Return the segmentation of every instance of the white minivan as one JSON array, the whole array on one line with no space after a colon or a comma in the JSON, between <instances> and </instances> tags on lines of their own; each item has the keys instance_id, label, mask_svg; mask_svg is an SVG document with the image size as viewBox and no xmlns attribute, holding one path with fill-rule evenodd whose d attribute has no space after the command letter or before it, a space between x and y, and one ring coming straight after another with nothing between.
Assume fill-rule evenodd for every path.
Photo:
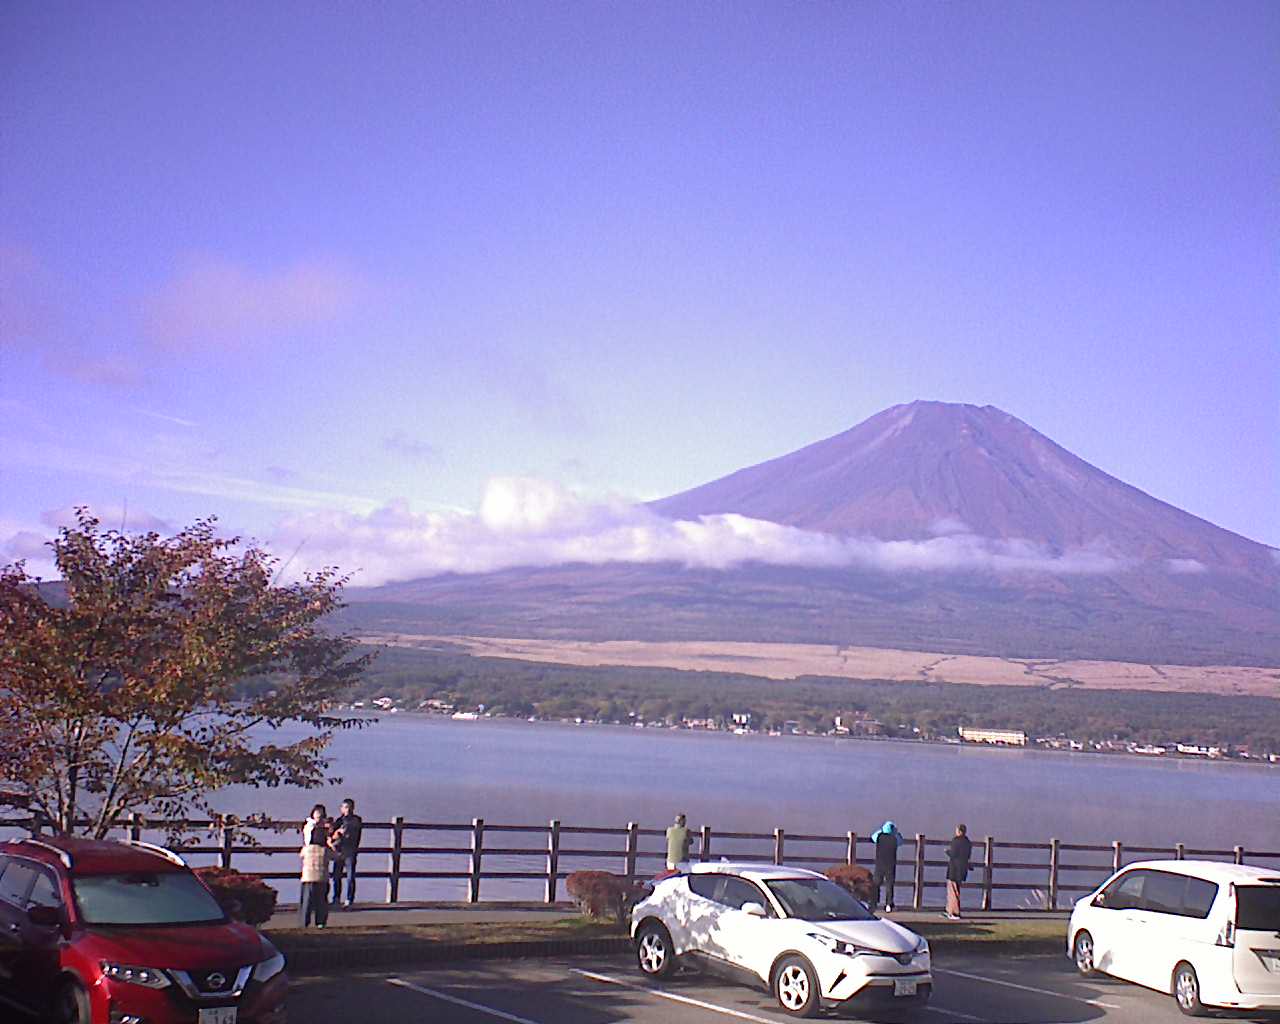
<instances>
[{"instance_id":1,"label":"white minivan","mask_svg":"<svg viewBox=\"0 0 1280 1024\"><path fill-rule=\"evenodd\" d=\"M1099 889L1075 903L1068 932L1068 951L1082 975L1098 971L1173 995L1183 1013L1200 1016L1212 1008L1260 1010L1280 1009L1280 871L1213 861L1175 860L1133 863L1111 876Z\"/></svg>"}]
</instances>

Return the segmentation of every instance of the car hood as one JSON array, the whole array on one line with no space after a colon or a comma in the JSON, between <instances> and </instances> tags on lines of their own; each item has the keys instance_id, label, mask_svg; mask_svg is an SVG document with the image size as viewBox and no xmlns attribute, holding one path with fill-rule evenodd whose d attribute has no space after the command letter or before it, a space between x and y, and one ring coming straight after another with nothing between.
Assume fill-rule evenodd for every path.
<instances>
[{"instance_id":1,"label":"car hood","mask_svg":"<svg viewBox=\"0 0 1280 1024\"><path fill-rule=\"evenodd\" d=\"M896 955L914 951L920 936L893 921L881 919L871 921L848 921L810 922L812 930L846 942Z\"/></svg>"},{"instance_id":2,"label":"car hood","mask_svg":"<svg viewBox=\"0 0 1280 1024\"><path fill-rule=\"evenodd\" d=\"M256 930L242 922L221 924L166 927L97 927L88 929L95 956L117 962L160 968L195 969L249 965L264 959L271 954Z\"/></svg>"}]
</instances>

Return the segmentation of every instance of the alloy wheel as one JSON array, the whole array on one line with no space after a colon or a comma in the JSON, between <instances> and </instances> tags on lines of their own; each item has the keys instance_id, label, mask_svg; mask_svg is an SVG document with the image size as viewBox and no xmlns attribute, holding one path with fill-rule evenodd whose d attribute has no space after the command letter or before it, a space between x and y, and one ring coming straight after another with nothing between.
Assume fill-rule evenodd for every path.
<instances>
[{"instance_id":1,"label":"alloy wheel","mask_svg":"<svg viewBox=\"0 0 1280 1024\"><path fill-rule=\"evenodd\" d=\"M1193 969L1185 966L1177 972L1175 987L1175 995L1180 1007L1186 1012L1197 1008L1199 1003L1198 986L1198 980Z\"/></svg>"},{"instance_id":2,"label":"alloy wheel","mask_svg":"<svg viewBox=\"0 0 1280 1024\"><path fill-rule=\"evenodd\" d=\"M1075 948L1075 961L1078 971L1084 975L1089 975L1094 969L1094 949L1092 937L1088 932L1082 932L1076 937Z\"/></svg>"},{"instance_id":3,"label":"alloy wheel","mask_svg":"<svg viewBox=\"0 0 1280 1024\"><path fill-rule=\"evenodd\" d=\"M800 965L790 964L783 968L779 975L777 985L777 996L787 1010L798 1010L804 1007L809 999L810 985L808 975Z\"/></svg>"},{"instance_id":4,"label":"alloy wheel","mask_svg":"<svg viewBox=\"0 0 1280 1024\"><path fill-rule=\"evenodd\" d=\"M666 944L660 934L654 930L650 930L643 935L639 944L639 959L642 969L648 974L658 974L666 963L667 955Z\"/></svg>"}]
</instances>

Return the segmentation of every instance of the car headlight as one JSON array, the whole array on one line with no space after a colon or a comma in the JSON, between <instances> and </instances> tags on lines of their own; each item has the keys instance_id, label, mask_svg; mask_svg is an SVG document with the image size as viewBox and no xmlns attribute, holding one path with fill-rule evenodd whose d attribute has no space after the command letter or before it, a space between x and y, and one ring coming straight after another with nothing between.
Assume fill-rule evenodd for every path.
<instances>
[{"instance_id":1,"label":"car headlight","mask_svg":"<svg viewBox=\"0 0 1280 1024\"><path fill-rule=\"evenodd\" d=\"M101 961L101 968L103 975L113 981L130 983L153 989L162 989L168 986L170 982L166 974L161 970L154 968Z\"/></svg>"},{"instance_id":2,"label":"car headlight","mask_svg":"<svg viewBox=\"0 0 1280 1024\"><path fill-rule=\"evenodd\" d=\"M857 945L853 943L838 939L826 934L825 933L808 933L808 937L816 941L833 953L850 956L867 955L875 955L888 956L892 955L883 951Z\"/></svg>"},{"instance_id":3,"label":"car headlight","mask_svg":"<svg viewBox=\"0 0 1280 1024\"><path fill-rule=\"evenodd\" d=\"M266 982L283 971L286 963L283 954L277 952L272 956L258 963L254 968L253 979L259 982Z\"/></svg>"}]
</instances>

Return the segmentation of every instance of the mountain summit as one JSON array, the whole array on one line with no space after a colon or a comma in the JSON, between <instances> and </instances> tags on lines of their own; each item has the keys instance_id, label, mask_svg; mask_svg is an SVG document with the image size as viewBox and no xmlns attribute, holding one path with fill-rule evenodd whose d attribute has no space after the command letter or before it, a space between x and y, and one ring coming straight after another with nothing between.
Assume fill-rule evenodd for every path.
<instances>
[{"instance_id":1,"label":"mountain summit","mask_svg":"<svg viewBox=\"0 0 1280 1024\"><path fill-rule=\"evenodd\" d=\"M809 530L890 540L917 539L958 532L1006 540L1028 540L1059 553L1076 549L1097 549L1135 562L1165 560L1176 566L1263 571L1274 568L1271 549L1202 520L1117 479L1082 460L1014 416L990 406L918 401L886 409L847 431L652 504L663 515L680 519L730 512Z\"/></svg>"},{"instance_id":2,"label":"mountain summit","mask_svg":"<svg viewBox=\"0 0 1280 1024\"><path fill-rule=\"evenodd\" d=\"M730 513L802 529L800 545L834 535L850 550L1032 552L1005 569L990 560L960 560L958 569L928 568L928 560L852 559L842 564L744 561L727 568L696 567L672 561L563 562L470 575L444 575L351 593L350 622L378 632L454 634L582 640L773 641L1026 658L1119 660L1155 664L1280 666L1280 565L1276 551L1190 515L1099 470L1007 413L992 407L916 402L885 410L846 432L650 505L657 516L684 521Z\"/></svg>"}]
</instances>

